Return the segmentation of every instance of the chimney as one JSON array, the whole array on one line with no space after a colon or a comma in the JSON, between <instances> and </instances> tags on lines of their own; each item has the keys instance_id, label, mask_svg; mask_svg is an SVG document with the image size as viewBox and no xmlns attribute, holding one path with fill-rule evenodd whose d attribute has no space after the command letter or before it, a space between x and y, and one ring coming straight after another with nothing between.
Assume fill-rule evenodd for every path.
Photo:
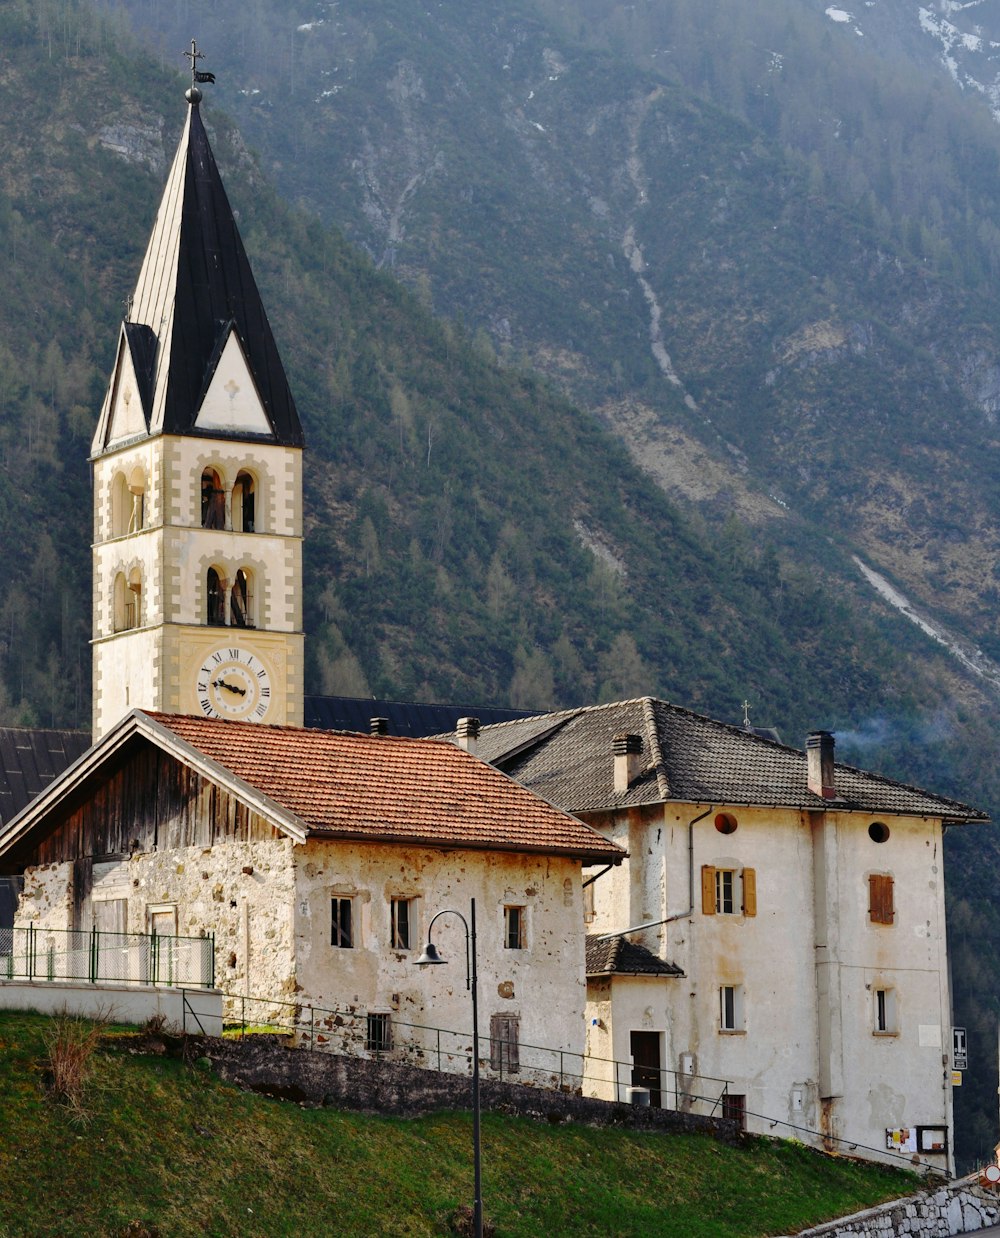
<instances>
[{"instance_id":1,"label":"chimney","mask_svg":"<svg viewBox=\"0 0 1000 1238\"><path fill-rule=\"evenodd\" d=\"M624 734L613 737L612 747L614 762L614 792L625 792L641 770L643 745L641 736L634 734Z\"/></svg>"},{"instance_id":2,"label":"chimney","mask_svg":"<svg viewBox=\"0 0 1000 1238\"><path fill-rule=\"evenodd\" d=\"M480 719L473 717L464 717L459 719L456 724L456 739L459 747L474 755L476 751L480 732Z\"/></svg>"},{"instance_id":3,"label":"chimney","mask_svg":"<svg viewBox=\"0 0 1000 1238\"><path fill-rule=\"evenodd\" d=\"M834 756L835 740L832 733L820 730L809 733L806 739L807 779L808 789L815 794L826 799L836 798L834 767Z\"/></svg>"},{"instance_id":4,"label":"chimney","mask_svg":"<svg viewBox=\"0 0 1000 1238\"><path fill-rule=\"evenodd\" d=\"M370 730L370 734L374 736L384 736L388 735L389 729L389 720L385 717L372 717L369 722Z\"/></svg>"}]
</instances>

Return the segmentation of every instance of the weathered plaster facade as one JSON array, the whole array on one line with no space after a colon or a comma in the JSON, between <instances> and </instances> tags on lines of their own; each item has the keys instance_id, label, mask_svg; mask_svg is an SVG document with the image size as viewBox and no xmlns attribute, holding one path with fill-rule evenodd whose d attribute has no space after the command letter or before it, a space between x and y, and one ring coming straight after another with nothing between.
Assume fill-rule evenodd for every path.
<instances>
[{"instance_id":1,"label":"weathered plaster facade","mask_svg":"<svg viewBox=\"0 0 1000 1238\"><path fill-rule=\"evenodd\" d=\"M877 1150L885 1149L885 1130L922 1125L951 1128L950 1025L940 819L889 817L882 843L872 838L873 817L859 813L713 805L705 818L690 825L709 805L669 804L585 817L629 851L630 860L595 883L593 934L649 924L629 937L683 969L685 977L592 979L588 995L588 1050L598 1056L628 1057L631 1030L657 1031L662 1037L662 1067L669 1072L732 1080L732 1092L745 1096L748 1128L789 1134L817 1131ZM892 877L892 923L875 923L870 912L871 876ZM715 884L703 896L703 873L731 873L732 911L715 910ZM741 884L747 871L755 893L750 908L743 905ZM723 1012L723 988L733 991L729 1013ZM948 1168L951 1154L927 1158Z\"/></svg>"},{"instance_id":2,"label":"weathered plaster facade","mask_svg":"<svg viewBox=\"0 0 1000 1238\"><path fill-rule=\"evenodd\" d=\"M448 968L418 968L414 964L425 943L429 921L436 912L451 907L469 918L470 900L476 898L481 1034L487 1044L492 1015L517 1019L519 1044L557 1051L543 1056L521 1049L521 1069L543 1076L558 1072L558 1050L571 1055L566 1070L579 1072L583 1056L585 991L579 862L564 858L406 848L314 840L298 846L284 837L134 853L117 861L120 879L87 889L87 864L65 862L28 868L17 923L41 929L89 929L95 920L94 903L109 894L127 900L126 932L150 932L153 915L173 914L174 932L182 936L214 935L217 985L229 996L308 1005L358 1014L383 1013L399 1023L398 1038L431 1046L434 1037L402 1024L439 1027L462 1036L444 1040L445 1058L466 1052L471 1024L465 965L465 932L457 917L441 917L433 935ZM331 944L331 903L334 898L352 901L354 938L349 950ZM506 949L504 907L513 905L524 911L523 949ZM408 901L408 946L392 947L391 900ZM262 1019L267 1005L252 1005L251 1013Z\"/></svg>"},{"instance_id":3,"label":"weathered plaster facade","mask_svg":"<svg viewBox=\"0 0 1000 1238\"><path fill-rule=\"evenodd\" d=\"M3 866L25 873L16 926L26 928L213 938L216 984L226 994L230 1013L293 1024L322 1043L349 1029L362 1049L429 1055L442 1067L466 1071L472 1034L465 931L475 899L480 1027L483 1055L506 1074L580 1087L584 1065L585 945L581 866L594 858L618 864L622 853L601 836L470 755L438 741L308 731L134 712L14 818L0 844ZM438 912L433 939L448 967L416 967ZM87 950L87 939L66 948Z\"/></svg>"},{"instance_id":4,"label":"weathered plaster facade","mask_svg":"<svg viewBox=\"0 0 1000 1238\"><path fill-rule=\"evenodd\" d=\"M429 922L438 911L451 908L469 919L471 898L476 898L481 1035L488 1038L491 1016L517 1020L519 1043L583 1055L585 986L579 863L569 858L377 846L349 849L328 841L303 849L296 854L296 976L303 993L319 1005L352 1006L391 1013L403 1022L462 1030L470 1029L470 1003L466 985L464 929L456 916L442 916L434 926L434 940L449 967L418 968L414 964L426 941ZM337 896L352 898L360 914L356 946L348 951L330 947L330 901ZM390 914L393 898L409 901L409 948L393 949ZM523 948L505 947L505 906L522 912ZM527 1069L530 1060L552 1073L559 1063L552 1055L532 1055L521 1049L521 1064ZM569 1068L580 1069L579 1057Z\"/></svg>"}]
</instances>

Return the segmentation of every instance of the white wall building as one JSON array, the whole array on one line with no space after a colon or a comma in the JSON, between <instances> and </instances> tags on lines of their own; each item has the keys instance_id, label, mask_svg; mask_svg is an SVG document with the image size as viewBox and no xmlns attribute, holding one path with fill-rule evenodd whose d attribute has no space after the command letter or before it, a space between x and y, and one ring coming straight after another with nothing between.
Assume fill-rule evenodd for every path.
<instances>
[{"instance_id":1,"label":"white wall building","mask_svg":"<svg viewBox=\"0 0 1000 1238\"><path fill-rule=\"evenodd\" d=\"M804 752L649 698L500 724L481 731L479 753L535 791L581 817L629 852L629 861L588 885L588 1049L595 1059L635 1058L637 1082L651 1085L654 1101L672 1104L674 1092L711 1096L713 1078L733 1081L724 1109L754 1130L798 1137L835 1149L879 1154L906 1129L927 1164L952 1168L951 1019L945 922L942 829L986 818L971 807L833 762L833 736L814 732Z\"/></svg>"}]
</instances>

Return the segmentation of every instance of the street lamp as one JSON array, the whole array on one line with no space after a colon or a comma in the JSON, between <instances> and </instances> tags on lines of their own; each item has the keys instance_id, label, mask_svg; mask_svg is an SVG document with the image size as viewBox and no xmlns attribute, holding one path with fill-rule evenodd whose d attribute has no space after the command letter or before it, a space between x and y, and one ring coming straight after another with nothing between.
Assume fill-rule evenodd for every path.
<instances>
[{"instance_id":1,"label":"street lamp","mask_svg":"<svg viewBox=\"0 0 1000 1238\"><path fill-rule=\"evenodd\" d=\"M483 1217L481 1183L480 1097L479 1068L478 1001L475 898L471 902L470 924L459 911L448 909L440 911L433 916L428 925L427 942L423 953L414 963L420 966L444 964L448 961L441 958L431 938L431 929L438 918L447 914L455 915L462 921L466 934L467 989L471 992L473 1021L473 1049L472 1082L474 1164L474 1197L473 1218L475 1238L483 1238Z\"/></svg>"}]
</instances>

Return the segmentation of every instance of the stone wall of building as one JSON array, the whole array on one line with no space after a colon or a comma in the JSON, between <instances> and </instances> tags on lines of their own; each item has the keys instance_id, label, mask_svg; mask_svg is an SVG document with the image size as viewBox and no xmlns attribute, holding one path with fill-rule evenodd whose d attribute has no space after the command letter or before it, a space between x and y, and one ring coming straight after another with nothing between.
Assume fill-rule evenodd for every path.
<instances>
[{"instance_id":1,"label":"stone wall of building","mask_svg":"<svg viewBox=\"0 0 1000 1238\"><path fill-rule=\"evenodd\" d=\"M203 1054L211 1059L221 1077L235 1086L267 1095L311 1105L333 1105L365 1112L412 1117L438 1111L472 1108L470 1078L415 1067L387 1059L374 1060L287 1048L268 1036L253 1036L241 1041L205 1040ZM737 1143L743 1137L733 1122L666 1110L619 1104L557 1091L485 1079L481 1083L481 1106L485 1110L528 1117L553 1123L572 1122L663 1132L709 1133L728 1143Z\"/></svg>"},{"instance_id":2,"label":"stone wall of building","mask_svg":"<svg viewBox=\"0 0 1000 1238\"><path fill-rule=\"evenodd\" d=\"M902 1238L944 1238L978 1231L1000 1222L1000 1204L996 1192L979 1186L976 1177L935 1188L799 1232L798 1238Z\"/></svg>"}]
</instances>

